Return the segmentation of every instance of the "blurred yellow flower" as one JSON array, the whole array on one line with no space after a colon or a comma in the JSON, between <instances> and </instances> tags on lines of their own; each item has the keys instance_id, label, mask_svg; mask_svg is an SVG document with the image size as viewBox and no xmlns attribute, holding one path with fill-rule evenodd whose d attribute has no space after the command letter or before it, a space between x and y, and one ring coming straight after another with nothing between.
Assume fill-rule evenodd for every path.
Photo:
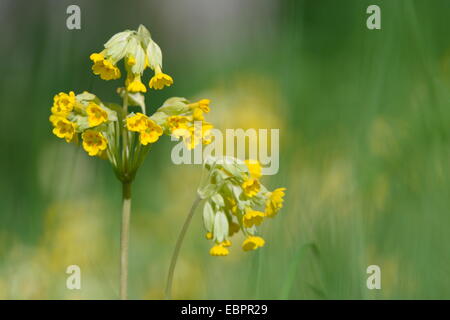
<instances>
[{"instance_id":1,"label":"blurred yellow flower","mask_svg":"<svg viewBox=\"0 0 450 320\"><path fill-rule=\"evenodd\" d=\"M246 212L243 217L243 223L245 227L249 228L255 225L257 226L261 224L264 218L264 213L260 212L261 211L252 210L248 208L246 211Z\"/></svg>"},{"instance_id":2,"label":"blurred yellow flower","mask_svg":"<svg viewBox=\"0 0 450 320\"><path fill-rule=\"evenodd\" d=\"M266 206L265 211L266 216L271 217L275 216L279 210L283 207L283 203L284 199L283 198L285 194L284 192L287 188L277 188L272 192L267 194Z\"/></svg>"},{"instance_id":3,"label":"blurred yellow flower","mask_svg":"<svg viewBox=\"0 0 450 320\"><path fill-rule=\"evenodd\" d=\"M250 179L245 180L242 185L243 190L246 196L251 197L257 195L260 190L260 184L258 180L253 178L248 178Z\"/></svg>"},{"instance_id":4,"label":"blurred yellow flower","mask_svg":"<svg viewBox=\"0 0 450 320\"><path fill-rule=\"evenodd\" d=\"M148 117L145 115L141 113L137 113L133 115L126 118L126 125L128 130L130 131L139 132L145 130L147 127L147 123Z\"/></svg>"},{"instance_id":5,"label":"blurred yellow flower","mask_svg":"<svg viewBox=\"0 0 450 320\"><path fill-rule=\"evenodd\" d=\"M147 92L147 90L145 86L141 81L140 75L136 75L132 81L126 81L128 82L127 86L127 90L131 92Z\"/></svg>"},{"instance_id":6,"label":"blurred yellow flower","mask_svg":"<svg viewBox=\"0 0 450 320\"><path fill-rule=\"evenodd\" d=\"M156 142L162 134L163 132L162 128L158 125L152 120L151 119L147 119L146 124L146 128L140 132L140 134L139 138L142 145L147 145L147 144Z\"/></svg>"},{"instance_id":7,"label":"blurred yellow flower","mask_svg":"<svg viewBox=\"0 0 450 320\"><path fill-rule=\"evenodd\" d=\"M103 54L99 53L95 53L91 54L90 59L95 63L92 67L93 74L100 75L101 79L106 80L110 80L117 79L121 77L121 73L119 68L118 68L108 60L104 58Z\"/></svg>"},{"instance_id":8,"label":"blurred yellow flower","mask_svg":"<svg viewBox=\"0 0 450 320\"><path fill-rule=\"evenodd\" d=\"M99 153L107 148L107 141L101 133L97 131L93 130L87 130L82 133L83 147L87 153L91 156L95 156L99 154Z\"/></svg>"},{"instance_id":9,"label":"blurred yellow flower","mask_svg":"<svg viewBox=\"0 0 450 320\"><path fill-rule=\"evenodd\" d=\"M210 255L215 256L226 256L229 254L229 250L222 245L220 244L216 244L218 245L214 245L210 250Z\"/></svg>"},{"instance_id":10,"label":"blurred yellow flower","mask_svg":"<svg viewBox=\"0 0 450 320\"><path fill-rule=\"evenodd\" d=\"M72 111L75 104L75 95L73 91L70 91L69 94L62 92L54 96L54 101L53 105L51 109L51 112L56 115L66 116Z\"/></svg>"},{"instance_id":11,"label":"blurred yellow flower","mask_svg":"<svg viewBox=\"0 0 450 320\"><path fill-rule=\"evenodd\" d=\"M260 161L248 159L250 160L245 160L245 163L249 171L251 177L257 179L261 178L262 172L261 166L259 162Z\"/></svg>"},{"instance_id":12,"label":"blurred yellow flower","mask_svg":"<svg viewBox=\"0 0 450 320\"><path fill-rule=\"evenodd\" d=\"M213 234L211 232L207 232L205 235L205 237L207 240L211 240L213 238Z\"/></svg>"},{"instance_id":13,"label":"blurred yellow flower","mask_svg":"<svg viewBox=\"0 0 450 320\"><path fill-rule=\"evenodd\" d=\"M258 236L249 236L243 241L242 246L243 250L246 251L254 250L260 247L263 247L265 243L264 239Z\"/></svg>"},{"instance_id":14,"label":"blurred yellow flower","mask_svg":"<svg viewBox=\"0 0 450 320\"><path fill-rule=\"evenodd\" d=\"M189 119L185 116L180 116L174 115L176 116L171 116L167 118L166 122L169 129L174 136L179 137L183 136L188 134L189 123Z\"/></svg>"},{"instance_id":15,"label":"blurred yellow flower","mask_svg":"<svg viewBox=\"0 0 450 320\"><path fill-rule=\"evenodd\" d=\"M164 86L169 86L173 84L173 78L168 75L160 71L159 72L157 71L155 75L151 78L149 83L149 87L154 89L159 90L164 88Z\"/></svg>"},{"instance_id":16,"label":"blurred yellow flower","mask_svg":"<svg viewBox=\"0 0 450 320\"><path fill-rule=\"evenodd\" d=\"M92 126L97 126L107 121L108 120L108 116L107 112L100 107L100 106L93 102L90 102L86 109L86 114L87 112L88 118L89 126L94 127Z\"/></svg>"},{"instance_id":17,"label":"blurred yellow flower","mask_svg":"<svg viewBox=\"0 0 450 320\"><path fill-rule=\"evenodd\" d=\"M240 231L240 226L239 224L235 222L231 222L229 225L229 235L230 237L236 233Z\"/></svg>"},{"instance_id":18,"label":"blurred yellow flower","mask_svg":"<svg viewBox=\"0 0 450 320\"><path fill-rule=\"evenodd\" d=\"M232 243L231 241L227 239L228 240L225 240L220 244L225 247L229 247L233 244Z\"/></svg>"},{"instance_id":19,"label":"blurred yellow flower","mask_svg":"<svg viewBox=\"0 0 450 320\"><path fill-rule=\"evenodd\" d=\"M54 127L53 131L52 131L56 136L60 138L65 138L66 142L70 142L73 138L75 133L75 124L72 122L61 116L54 115L50 115L50 120Z\"/></svg>"}]
</instances>

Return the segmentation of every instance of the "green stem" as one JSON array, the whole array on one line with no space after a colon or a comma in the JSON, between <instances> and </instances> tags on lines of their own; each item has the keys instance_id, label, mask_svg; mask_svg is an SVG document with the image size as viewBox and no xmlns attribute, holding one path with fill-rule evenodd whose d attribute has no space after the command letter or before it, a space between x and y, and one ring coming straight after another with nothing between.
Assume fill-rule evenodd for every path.
<instances>
[{"instance_id":1,"label":"green stem","mask_svg":"<svg viewBox=\"0 0 450 320\"><path fill-rule=\"evenodd\" d=\"M128 166L129 156L129 146L128 131L125 126L122 126L123 147L123 164L125 175L126 175L128 174L129 170ZM125 95L123 101L123 105L124 117L125 119L128 113L128 93L129 92L125 91ZM126 176L125 179L129 178Z\"/></svg>"},{"instance_id":2,"label":"green stem","mask_svg":"<svg viewBox=\"0 0 450 320\"><path fill-rule=\"evenodd\" d=\"M176 265L180 249L187 230L189 226L191 220L195 212L195 211L201 200L201 198L197 195L185 221L182 228L177 240L171 260L170 266L169 268L167 281L165 295L165 299L171 299L171 295L173 278Z\"/></svg>"},{"instance_id":3,"label":"green stem","mask_svg":"<svg viewBox=\"0 0 450 320\"><path fill-rule=\"evenodd\" d=\"M123 205L122 216L120 249L120 300L127 300L127 291L128 269L128 259L129 237L130 214L131 212L131 182L122 182L123 190Z\"/></svg>"}]
</instances>

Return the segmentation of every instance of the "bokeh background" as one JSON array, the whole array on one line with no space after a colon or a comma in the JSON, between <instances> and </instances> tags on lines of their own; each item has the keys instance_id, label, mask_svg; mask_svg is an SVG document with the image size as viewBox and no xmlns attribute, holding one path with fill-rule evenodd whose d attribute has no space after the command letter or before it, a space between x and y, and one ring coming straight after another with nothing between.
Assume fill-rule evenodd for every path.
<instances>
[{"instance_id":1,"label":"bokeh background","mask_svg":"<svg viewBox=\"0 0 450 320\"><path fill-rule=\"evenodd\" d=\"M164 70L175 79L173 87L146 95L149 111L153 111L169 96L212 99L212 109L208 119L218 128L280 128L280 172L262 179L269 188L288 187L284 209L261 230L268 244L257 252L243 253L236 240L228 258L209 257L210 243L205 240L200 213L195 216L182 249L174 284L174 297L197 299L450 299L450 189L449 156L450 118L450 1L306 0L71 1L0 1L0 151L0 299L118 299L118 274L121 189L107 161L89 158L84 151L53 136L48 118L53 95L61 91L93 91L105 101L119 101L114 92L120 81L104 82L90 72L89 53L97 52L112 34L144 23L164 52ZM165 138L156 143L133 184L129 286L131 299L162 299L170 257L181 225L193 200L202 173L199 165L174 165L169 158L174 143ZM66 290L66 267L74 263L82 267L82 290ZM72 3L81 6L82 30L66 29L66 7ZM382 290L366 289L366 267L373 264L381 266ZM381 7L382 30L366 29L366 8L373 3Z\"/></svg>"}]
</instances>

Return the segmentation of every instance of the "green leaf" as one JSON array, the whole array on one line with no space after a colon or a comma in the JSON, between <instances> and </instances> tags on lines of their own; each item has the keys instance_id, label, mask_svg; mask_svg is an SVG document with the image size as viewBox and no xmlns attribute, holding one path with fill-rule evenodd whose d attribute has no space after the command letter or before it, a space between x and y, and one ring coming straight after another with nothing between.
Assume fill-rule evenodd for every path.
<instances>
[{"instance_id":1,"label":"green leaf","mask_svg":"<svg viewBox=\"0 0 450 320\"><path fill-rule=\"evenodd\" d=\"M226 217L225 213L221 211L220 211L216 213L214 223L214 233L215 239L219 242L221 242L225 240L228 234L229 230L228 220Z\"/></svg>"},{"instance_id":2,"label":"green leaf","mask_svg":"<svg viewBox=\"0 0 450 320\"><path fill-rule=\"evenodd\" d=\"M214 212L212 207L209 201L206 201L203 210L203 220L205 228L208 232L212 232L214 223Z\"/></svg>"}]
</instances>

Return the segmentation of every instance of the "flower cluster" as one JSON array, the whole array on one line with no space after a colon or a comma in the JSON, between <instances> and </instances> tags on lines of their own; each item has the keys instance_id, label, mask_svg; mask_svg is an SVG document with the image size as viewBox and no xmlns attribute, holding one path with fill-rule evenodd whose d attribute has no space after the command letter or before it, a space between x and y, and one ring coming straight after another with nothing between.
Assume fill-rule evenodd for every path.
<instances>
[{"instance_id":1,"label":"flower cluster","mask_svg":"<svg viewBox=\"0 0 450 320\"><path fill-rule=\"evenodd\" d=\"M226 157L222 159L211 158L204 164L208 174L206 180L198 190L199 197L206 200L203 209L203 219L206 232L206 239L214 241L214 245L210 250L210 254L214 256L225 256L229 254L228 248L231 244L230 238L241 230L245 237L241 248L246 251L254 250L265 245L265 240L257 234L257 226L261 225L266 219L274 217L282 207L285 188L278 188L271 192L266 189L260 182L261 172L261 167L258 161L252 160L241 161L230 157Z\"/></svg>"},{"instance_id":2,"label":"flower cluster","mask_svg":"<svg viewBox=\"0 0 450 320\"><path fill-rule=\"evenodd\" d=\"M86 92L77 95L72 91L68 93L62 92L54 96L54 102L51 108L51 115L49 119L53 126L53 132L57 137L65 139L68 142L78 142L81 135L83 148L91 156L104 156L106 152L108 144L108 138L111 136L112 130L111 124L117 120L117 116L116 112L107 107L93 94Z\"/></svg>"},{"instance_id":3,"label":"flower cluster","mask_svg":"<svg viewBox=\"0 0 450 320\"><path fill-rule=\"evenodd\" d=\"M210 99L203 99L196 102L190 102L184 98L175 97L167 100L164 103L151 118L163 128L165 133L174 137L183 139L188 149L194 149L199 143L208 144L212 141L211 131L213 128L212 124L205 121L204 114L210 111Z\"/></svg>"},{"instance_id":4,"label":"flower cluster","mask_svg":"<svg viewBox=\"0 0 450 320\"><path fill-rule=\"evenodd\" d=\"M93 63L92 69L94 74L98 75L104 80L108 80L119 79L121 76L121 72L117 65L119 61L124 60L124 64L127 75L125 79L125 85L128 92L146 92L147 90L141 79L145 70L150 67L154 72L154 76L150 79L148 87L159 90L165 87L173 84L173 79L168 75L162 72L162 53L160 48L152 39L150 33L144 26L140 25L137 30L128 30L118 33L113 36L105 43L104 48L101 52L91 54L90 58Z\"/></svg>"},{"instance_id":5,"label":"flower cluster","mask_svg":"<svg viewBox=\"0 0 450 320\"><path fill-rule=\"evenodd\" d=\"M117 176L123 183L132 181L137 170L144 160L151 144L157 142L163 133L183 139L189 149L194 148L198 143L210 143L212 125L205 121L204 115L210 111L208 98L195 102L190 102L186 99L177 97L168 99L152 116L146 115L145 97L143 93L147 92L147 87L140 81L147 67L155 72L148 85L152 89L161 89L172 84L174 79L162 72L162 57L161 48L152 40L149 31L141 24L137 30L125 30L114 35L104 45L104 49L100 52L91 54L89 58L93 61L92 71L103 80L119 79L124 71L126 75L123 87L118 88L117 92L123 101L122 106L112 103L104 103L93 94L86 92L77 95L73 92L56 94L49 119L53 126L53 133L58 137L74 143L80 142L85 151L91 156L97 156L110 161ZM140 107L142 112L129 112L129 107ZM118 64L122 59L124 64Z\"/></svg>"}]
</instances>

